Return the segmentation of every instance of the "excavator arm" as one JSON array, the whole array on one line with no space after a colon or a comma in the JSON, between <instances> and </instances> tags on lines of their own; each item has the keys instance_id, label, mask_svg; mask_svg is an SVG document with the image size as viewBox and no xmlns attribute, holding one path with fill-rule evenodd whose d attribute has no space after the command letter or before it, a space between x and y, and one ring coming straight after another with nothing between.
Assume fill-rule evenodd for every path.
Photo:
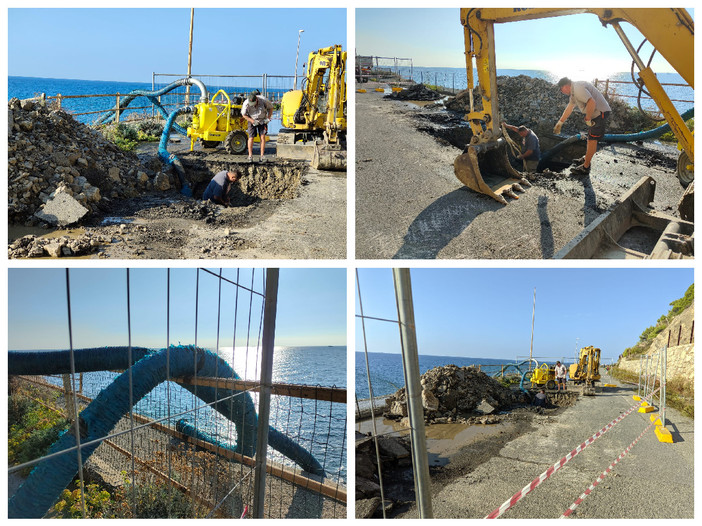
<instances>
[{"instance_id":1,"label":"excavator arm","mask_svg":"<svg viewBox=\"0 0 702 526\"><path fill-rule=\"evenodd\" d=\"M458 158L454 164L456 175L462 182L477 191L490 195L501 202L506 202L501 195L515 175L504 166L508 179L485 191L487 185L482 179L478 165L478 155L501 139L502 133L500 126L496 79L496 69L494 35L494 24L586 13L595 14L603 25L612 25L639 69L639 76L671 127L690 163L689 169L694 161L694 142L692 133L685 124L650 67L643 62L621 28L620 23L626 22L637 28L654 47L676 70L690 86L694 88L694 22L685 9L645 9L641 8L617 9L492 8L461 8L460 19L464 29L465 51L469 93L469 111L465 117L473 130L473 137L466 153ZM482 104L480 110L476 110L474 90L475 83L474 66L477 73L477 83ZM472 147L475 151L472 159L467 158Z\"/></svg>"}]
</instances>

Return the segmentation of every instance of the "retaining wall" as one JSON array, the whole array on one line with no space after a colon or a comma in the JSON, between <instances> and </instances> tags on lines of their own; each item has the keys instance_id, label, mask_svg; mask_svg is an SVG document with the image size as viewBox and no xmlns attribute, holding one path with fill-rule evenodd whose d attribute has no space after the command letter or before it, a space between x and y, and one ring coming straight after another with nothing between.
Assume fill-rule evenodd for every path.
<instances>
[{"instance_id":1,"label":"retaining wall","mask_svg":"<svg viewBox=\"0 0 702 526\"><path fill-rule=\"evenodd\" d=\"M663 349L664 346L669 344L667 360L668 380L678 377L694 382L694 305L687 309L673 320L667 330L658 335L654 340L647 354L654 354ZM620 368L637 374L639 373L641 360L640 356L636 356L630 359L622 358L618 364Z\"/></svg>"}]
</instances>

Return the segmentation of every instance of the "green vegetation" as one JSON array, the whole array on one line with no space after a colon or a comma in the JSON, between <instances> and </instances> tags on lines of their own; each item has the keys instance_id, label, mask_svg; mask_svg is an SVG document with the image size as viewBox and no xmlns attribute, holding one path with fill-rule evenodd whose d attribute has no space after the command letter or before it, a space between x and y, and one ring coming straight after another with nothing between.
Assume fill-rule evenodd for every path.
<instances>
[{"instance_id":1,"label":"green vegetation","mask_svg":"<svg viewBox=\"0 0 702 526\"><path fill-rule=\"evenodd\" d=\"M694 283L687 290L682 298L676 300L671 303L671 309L667 314L662 316L657 320L656 324L645 329L639 337L639 341L632 347L625 349L623 353L623 357L631 357L646 353L657 336L666 329L673 318L682 312L694 302Z\"/></svg>"},{"instance_id":2,"label":"green vegetation","mask_svg":"<svg viewBox=\"0 0 702 526\"><path fill-rule=\"evenodd\" d=\"M694 418L694 385L692 381L679 378L674 378L666 383L666 398L667 406L675 409L679 411L690 418ZM637 384L639 375L615 366L610 369L610 375L622 381ZM656 382L656 387L660 386L659 382Z\"/></svg>"},{"instance_id":3,"label":"green vegetation","mask_svg":"<svg viewBox=\"0 0 702 526\"><path fill-rule=\"evenodd\" d=\"M18 465L38 458L46 454L49 448L68 427L69 423L58 411L50 409L30 398L34 391L30 388L15 389L8 399L8 461L10 465ZM31 472L32 466L19 471L21 475L26 476Z\"/></svg>"},{"instance_id":4,"label":"green vegetation","mask_svg":"<svg viewBox=\"0 0 702 526\"><path fill-rule=\"evenodd\" d=\"M159 140L163 129L163 123L152 119L146 119L138 122L120 123L101 128L102 135L115 144L123 151L133 151L140 142L154 142Z\"/></svg>"},{"instance_id":5,"label":"green vegetation","mask_svg":"<svg viewBox=\"0 0 702 526\"><path fill-rule=\"evenodd\" d=\"M191 499L178 490L170 487L165 482L144 482L132 485L127 472L121 471L124 485L111 493L95 483L85 484L85 491L81 491L80 481L76 480L73 485L73 489L64 489L60 499L49 512L49 516L56 518L82 518L82 496L85 502L86 518L195 518L197 511Z\"/></svg>"}]
</instances>

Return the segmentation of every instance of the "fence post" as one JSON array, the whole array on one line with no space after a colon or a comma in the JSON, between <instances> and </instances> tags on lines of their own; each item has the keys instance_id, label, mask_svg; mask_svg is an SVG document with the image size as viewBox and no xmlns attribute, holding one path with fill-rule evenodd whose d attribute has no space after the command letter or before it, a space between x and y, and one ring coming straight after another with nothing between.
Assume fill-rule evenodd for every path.
<instances>
[{"instance_id":1,"label":"fence post","mask_svg":"<svg viewBox=\"0 0 702 526\"><path fill-rule=\"evenodd\" d=\"M663 354L661 366L661 391L659 396L660 402L660 406L661 424L664 428L665 426L666 392L667 376L667 347L668 346L664 347L662 352Z\"/></svg>"},{"instance_id":2,"label":"fence post","mask_svg":"<svg viewBox=\"0 0 702 526\"><path fill-rule=\"evenodd\" d=\"M121 111L120 104L120 97L119 92L116 97L116 103L115 122L118 123L120 122L120 115Z\"/></svg>"},{"instance_id":3,"label":"fence post","mask_svg":"<svg viewBox=\"0 0 702 526\"><path fill-rule=\"evenodd\" d=\"M637 395L641 397L641 380L643 369L643 355L641 355L640 358L640 363L639 378L638 382Z\"/></svg>"},{"instance_id":4,"label":"fence post","mask_svg":"<svg viewBox=\"0 0 702 526\"><path fill-rule=\"evenodd\" d=\"M75 421L76 419L75 410L74 395L71 384L71 374L63 374L62 379L64 388L64 392L66 408L66 413L70 421Z\"/></svg>"},{"instance_id":5,"label":"fence post","mask_svg":"<svg viewBox=\"0 0 702 526\"><path fill-rule=\"evenodd\" d=\"M254 495L253 518L260 518L264 516L266 466L268 443L268 431L269 427L273 356L275 340L275 326L276 318L279 269L266 269L265 301L264 310L259 401L259 411L256 450L256 460L254 472Z\"/></svg>"},{"instance_id":6,"label":"fence post","mask_svg":"<svg viewBox=\"0 0 702 526\"><path fill-rule=\"evenodd\" d=\"M417 346L410 273L409 269L394 268L393 273L402 347L403 364L405 372L409 420L410 418L412 452L416 495L419 518L433 518L430 482L422 400Z\"/></svg>"},{"instance_id":7,"label":"fence post","mask_svg":"<svg viewBox=\"0 0 702 526\"><path fill-rule=\"evenodd\" d=\"M268 98L267 89L267 74L264 73L262 76L262 95L267 98Z\"/></svg>"},{"instance_id":8,"label":"fence post","mask_svg":"<svg viewBox=\"0 0 702 526\"><path fill-rule=\"evenodd\" d=\"M692 322L690 338L689 344L693 342L694 334L694 319Z\"/></svg>"},{"instance_id":9,"label":"fence post","mask_svg":"<svg viewBox=\"0 0 702 526\"><path fill-rule=\"evenodd\" d=\"M57 98L56 98L58 106L58 109L61 109L62 107L62 96L61 94L57 94Z\"/></svg>"},{"instance_id":10,"label":"fence post","mask_svg":"<svg viewBox=\"0 0 702 526\"><path fill-rule=\"evenodd\" d=\"M677 344L679 347L680 343L681 333L682 327L682 323L679 327L679 331L677 340Z\"/></svg>"}]
</instances>

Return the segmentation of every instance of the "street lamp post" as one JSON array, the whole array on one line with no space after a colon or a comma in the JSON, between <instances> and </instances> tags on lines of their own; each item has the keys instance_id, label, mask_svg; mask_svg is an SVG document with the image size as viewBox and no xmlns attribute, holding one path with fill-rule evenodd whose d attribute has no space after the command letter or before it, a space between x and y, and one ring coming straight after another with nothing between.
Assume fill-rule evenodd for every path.
<instances>
[{"instance_id":1,"label":"street lamp post","mask_svg":"<svg viewBox=\"0 0 702 526\"><path fill-rule=\"evenodd\" d=\"M297 79L298 65L299 52L300 44L301 33L304 32L304 29L300 29L298 32L298 39L296 57L295 68L294 85L293 89L296 90Z\"/></svg>"}]
</instances>

